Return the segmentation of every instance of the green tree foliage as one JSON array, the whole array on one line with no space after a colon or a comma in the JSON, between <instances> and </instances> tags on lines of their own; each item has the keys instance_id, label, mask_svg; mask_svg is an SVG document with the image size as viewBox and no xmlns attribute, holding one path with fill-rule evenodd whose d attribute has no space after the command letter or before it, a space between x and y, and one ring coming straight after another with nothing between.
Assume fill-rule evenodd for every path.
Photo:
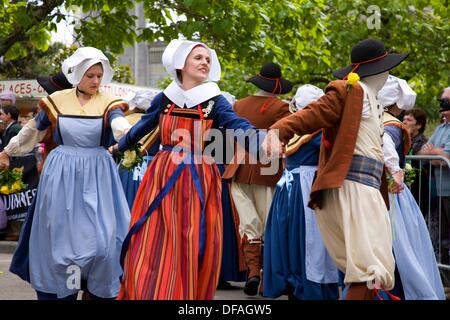
<instances>
[{"instance_id":1,"label":"green tree foliage","mask_svg":"<svg viewBox=\"0 0 450 320\"><path fill-rule=\"evenodd\" d=\"M65 20L74 27L74 42L87 46L93 46L103 50L109 59L115 72L114 81L130 83L134 83L129 66L123 66L118 64L116 56L123 51L125 47L133 43L136 36L135 31L135 17L129 14L128 10L133 7L133 0L115 0L77 1L68 0L24 1L8 1L2 0L0 7L0 60L0 78L33 78L41 74L54 74L60 71L62 61L75 51L78 46L66 46L59 43L50 45L50 31L56 31L56 23ZM74 17L78 17L82 19L78 21Z\"/></svg>"},{"instance_id":2,"label":"green tree foliage","mask_svg":"<svg viewBox=\"0 0 450 320\"><path fill-rule=\"evenodd\" d=\"M432 118L438 118L438 104L436 100L444 88L450 85L449 59L450 55L450 27L449 20L450 16L449 1L398 0L364 1L360 0L348 1L341 1L333 0L325 11L328 19L326 23L329 30L327 37L333 47L337 47L341 50L334 50L333 65L337 66L344 65L348 62L351 46L361 39L371 37L381 39L392 52L409 52L409 58L398 67L392 70L392 74L406 79L418 94L416 106L425 109ZM368 28L374 15L373 11L369 10L370 5L376 5L380 11L380 23L379 28Z\"/></svg>"},{"instance_id":3,"label":"green tree foliage","mask_svg":"<svg viewBox=\"0 0 450 320\"><path fill-rule=\"evenodd\" d=\"M29 54L24 57L11 60L4 59L3 63L0 64L0 80L7 79L33 79L40 75L53 75L61 71L61 66L63 61L72 54L73 54L78 47L74 45L68 46L59 42L57 42L50 45L47 51L43 52L31 47L28 50ZM116 55L111 54L109 58L114 72L114 76L113 80L117 82L133 84L134 80L131 74L131 68L127 65L120 65L117 60Z\"/></svg>"},{"instance_id":4,"label":"green tree foliage","mask_svg":"<svg viewBox=\"0 0 450 320\"><path fill-rule=\"evenodd\" d=\"M50 40L50 35L49 31L55 30L56 26L51 20L54 16L53 11L64 3L64 0L30 1L11 1L1 0L0 11L0 56L10 59L27 56L28 52L27 48L33 47L41 51L46 51Z\"/></svg>"},{"instance_id":5,"label":"green tree foliage","mask_svg":"<svg viewBox=\"0 0 450 320\"><path fill-rule=\"evenodd\" d=\"M80 15L80 10L84 16L80 22L75 22L75 28L76 40L85 46L94 46L108 53L122 53L125 47L133 44L136 38L135 21L137 17L131 14L130 11L134 7L135 1L129 0L66 0L65 5L67 10L76 12L75 15Z\"/></svg>"},{"instance_id":6,"label":"green tree foliage","mask_svg":"<svg viewBox=\"0 0 450 320\"><path fill-rule=\"evenodd\" d=\"M449 0L355 0L351 1L333 0L254 0L250 1L230 0L103 0L3 1L0 10L0 56L12 59L25 56L31 47L44 52L49 42L49 30L55 30L55 21L69 18L59 9L62 3L69 15L75 15L76 10L84 12L87 16L76 24L75 33L80 44L95 46L109 54L121 53L125 47L136 42L162 40L166 41L183 36L190 39L199 39L217 50L224 71L220 87L241 98L255 89L244 80L257 73L264 62L271 61L280 63L286 78L298 83L312 83L322 87L333 78L331 71L349 64L351 47L363 38L372 37L382 40L391 51L411 53L408 60L393 71L394 75L407 79L418 94L417 105L429 111L429 115L437 115L437 98L442 88L449 85ZM143 10L148 23L145 28L137 28L134 15L130 14L135 3L143 3Z\"/></svg>"},{"instance_id":7,"label":"green tree foliage","mask_svg":"<svg viewBox=\"0 0 450 320\"><path fill-rule=\"evenodd\" d=\"M145 1L145 13L152 26L140 33L139 40L172 39L179 35L204 41L217 50L224 71L221 88L241 97L254 91L254 87L243 81L256 73L265 61L280 62L285 77L297 83L311 83L324 87L328 81L333 80L332 71L349 64L351 47L364 38L377 38L383 41L390 52L409 52L408 60L392 71L393 74L406 79L418 94L417 105L427 111L431 117L438 117L436 99L444 87L450 84L449 59L450 29L449 18L449 1L400 0L396 1L384 0L379 1L305 0L287 1L281 0L227 1L186 0L182 1Z\"/></svg>"},{"instance_id":8,"label":"green tree foliage","mask_svg":"<svg viewBox=\"0 0 450 320\"><path fill-rule=\"evenodd\" d=\"M27 49L29 53L24 57L19 58L12 60L5 59L0 65L0 79L32 79L39 75L51 75L61 71L61 62L76 50L76 46L66 46L65 44L57 42L49 46L45 52L40 51L32 47L28 47Z\"/></svg>"},{"instance_id":9,"label":"green tree foliage","mask_svg":"<svg viewBox=\"0 0 450 320\"><path fill-rule=\"evenodd\" d=\"M306 0L288 1L281 0L225 1L185 0L187 1L145 1L144 11L148 19L154 23L139 36L140 40L150 41L157 38L161 38L167 41L182 35L190 39L198 39L204 41L216 50L221 61L224 77L220 84L223 89L229 91L239 97L247 94L253 89L251 85L245 84L244 80L258 71L262 64L267 61L279 62L283 67L283 72L286 77L298 81L303 81L302 76L307 74L308 66L316 65L320 69L326 69L330 64L330 52L327 43L323 41L326 30L325 26L320 22L323 18L323 11L326 5L326 0L310 1ZM321 77L320 72L315 71L307 77Z\"/></svg>"},{"instance_id":10,"label":"green tree foliage","mask_svg":"<svg viewBox=\"0 0 450 320\"><path fill-rule=\"evenodd\" d=\"M56 23L63 21L74 25L74 41L86 46L94 46L108 52L119 53L123 52L124 47L133 43L136 37L135 28L135 16L129 14L129 9L133 8L135 2L131 0L98 0L94 1L88 0L19 0L11 1L1 0L0 11L0 56L4 56L11 60L26 56L30 48L34 48L40 51L46 51L50 41L50 31L56 31Z\"/></svg>"}]
</instances>

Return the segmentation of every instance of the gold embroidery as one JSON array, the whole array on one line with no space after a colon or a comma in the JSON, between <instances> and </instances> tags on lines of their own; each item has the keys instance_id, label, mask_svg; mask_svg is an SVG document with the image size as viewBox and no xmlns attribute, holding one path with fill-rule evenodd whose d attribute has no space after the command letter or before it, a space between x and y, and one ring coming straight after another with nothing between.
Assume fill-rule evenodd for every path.
<instances>
[{"instance_id":1,"label":"gold embroidery","mask_svg":"<svg viewBox=\"0 0 450 320\"><path fill-rule=\"evenodd\" d=\"M203 114L204 112L204 117L208 117L209 113L210 114L215 103L213 100L210 100L207 107L202 109Z\"/></svg>"}]
</instances>

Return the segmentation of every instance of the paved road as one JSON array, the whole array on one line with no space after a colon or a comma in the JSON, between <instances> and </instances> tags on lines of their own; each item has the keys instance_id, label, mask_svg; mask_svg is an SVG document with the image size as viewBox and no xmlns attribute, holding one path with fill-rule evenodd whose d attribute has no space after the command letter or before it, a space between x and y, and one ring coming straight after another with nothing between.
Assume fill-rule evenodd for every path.
<instances>
[{"instance_id":1,"label":"paved road","mask_svg":"<svg viewBox=\"0 0 450 320\"><path fill-rule=\"evenodd\" d=\"M18 277L8 271L12 257L12 253L0 253L0 300L35 300L36 296L35 292L27 282L23 281Z\"/></svg>"},{"instance_id":2,"label":"paved road","mask_svg":"<svg viewBox=\"0 0 450 320\"><path fill-rule=\"evenodd\" d=\"M15 242L10 242L0 241L0 300L35 300L36 296L35 292L27 282L23 281L17 276L9 272L9 267L11 262L12 254L15 248L16 244ZM231 283L236 289L228 290L217 290L215 298L217 300L271 300L261 297L262 296L249 297L244 294L242 290L244 283L239 283L233 282ZM450 288L446 288L446 292L447 300L450 300ZM287 296L282 296L279 300L286 300ZM80 299L81 294L79 296Z\"/></svg>"},{"instance_id":3,"label":"paved road","mask_svg":"<svg viewBox=\"0 0 450 320\"><path fill-rule=\"evenodd\" d=\"M35 292L28 283L22 280L17 276L9 272L9 268L12 256L12 252L4 252L9 250L4 250L0 254L0 300L35 300L36 296ZM264 300L265 298L259 296L253 297L249 297L244 294L242 290L244 283L231 283L237 288L232 290L218 290L216 293L215 299L222 300Z\"/></svg>"}]
</instances>

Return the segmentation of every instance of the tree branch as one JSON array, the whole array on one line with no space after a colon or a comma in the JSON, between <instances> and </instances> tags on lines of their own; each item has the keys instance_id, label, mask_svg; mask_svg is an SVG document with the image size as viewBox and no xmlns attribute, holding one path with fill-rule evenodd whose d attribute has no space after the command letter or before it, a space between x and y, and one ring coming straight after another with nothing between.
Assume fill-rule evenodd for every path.
<instances>
[{"instance_id":1,"label":"tree branch","mask_svg":"<svg viewBox=\"0 0 450 320\"><path fill-rule=\"evenodd\" d=\"M207 21L206 17L197 13L189 8L184 4L177 1L174 1L173 6L173 8L177 10L178 11L182 12L191 17L197 19L195 20Z\"/></svg>"},{"instance_id":2,"label":"tree branch","mask_svg":"<svg viewBox=\"0 0 450 320\"><path fill-rule=\"evenodd\" d=\"M27 6L27 10L31 19L31 23L27 26L23 26L19 24L15 24L12 28L12 31L6 36L0 39L0 56L3 56L15 43L26 39L26 33L34 26L39 24L43 21L47 21L50 14L55 8L61 6L64 2L64 0L45 0L41 6L36 6L34 2L29 2Z\"/></svg>"}]
</instances>

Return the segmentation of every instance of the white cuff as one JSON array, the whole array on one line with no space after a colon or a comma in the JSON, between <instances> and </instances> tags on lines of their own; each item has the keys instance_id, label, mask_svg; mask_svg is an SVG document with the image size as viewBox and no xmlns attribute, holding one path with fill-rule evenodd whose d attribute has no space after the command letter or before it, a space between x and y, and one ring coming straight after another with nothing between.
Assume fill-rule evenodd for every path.
<instances>
[{"instance_id":1,"label":"white cuff","mask_svg":"<svg viewBox=\"0 0 450 320\"><path fill-rule=\"evenodd\" d=\"M122 136L131 128L131 126L127 119L124 117L115 117L111 122L111 126L113 134L114 137L116 141L119 141Z\"/></svg>"},{"instance_id":2,"label":"white cuff","mask_svg":"<svg viewBox=\"0 0 450 320\"><path fill-rule=\"evenodd\" d=\"M46 130L40 131L36 128L36 123L34 119L30 119L27 123L19 132L16 136L12 138L4 150L9 156L20 156L28 153L32 151L36 144L42 140L45 136Z\"/></svg>"}]
</instances>

